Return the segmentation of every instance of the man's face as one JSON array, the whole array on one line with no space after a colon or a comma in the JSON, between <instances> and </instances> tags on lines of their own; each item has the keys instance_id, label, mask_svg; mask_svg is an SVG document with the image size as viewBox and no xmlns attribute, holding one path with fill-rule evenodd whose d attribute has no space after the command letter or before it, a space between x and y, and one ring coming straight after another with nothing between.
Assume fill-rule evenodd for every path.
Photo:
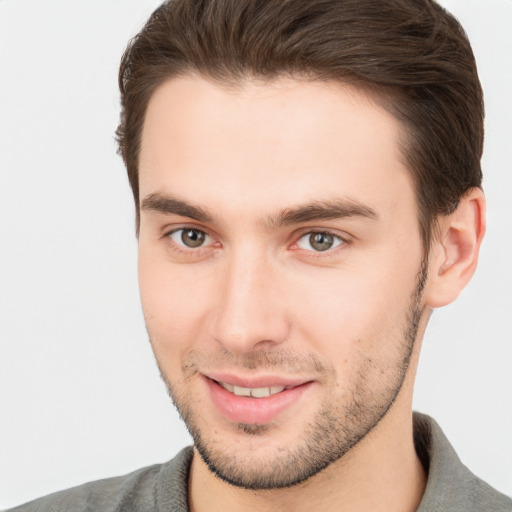
<instances>
[{"instance_id":1,"label":"man's face","mask_svg":"<svg viewBox=\"0 0 512 512\"><path fill-rule=\"evenodd\" d=\"M190 77L168 81L155 92L149 104L142 137L140 161L141 218L139 244L140 289L148 332L161 372L206 464L226 481L249 488L270 488L294 484L311 476L345 454L379 423L398 395L406 373L421 314L422 251L413 186L400 154L398 122L364 95L346 86L280 79L267 84L248 82L235 89Z\"/></svg>"}]
</instances>

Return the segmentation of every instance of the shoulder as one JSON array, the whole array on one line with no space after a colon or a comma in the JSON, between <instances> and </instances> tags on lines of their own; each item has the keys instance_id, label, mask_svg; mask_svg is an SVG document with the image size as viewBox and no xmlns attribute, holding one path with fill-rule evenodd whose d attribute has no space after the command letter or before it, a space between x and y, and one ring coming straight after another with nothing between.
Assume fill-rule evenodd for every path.
<instances>
[{"instance_id":1,"label":"shoulder","mask_svg":"<svg viewBox=\"0 0 512 512\"><path fill-rule=\"evenodd\" d=\"M416 450L427 472L427 484L423 498L417 512L426 512L442 510L449 510L453 512L512 512L512 499L504 495L473 474L460 460L453 448L437 423L431 417L415 413L414 420L415 427L414 431Z\"/></svg>"},{"instance_id":2,"label":"shoulder","mask_svg":"<svg viewBox=\"0 0 512 512\"><path fill-rule=\"evenodd\" d=\"M43 512L60 511L73 512L84 511L107 512L121 511L126 512L145 512L165 510L187 511L187 481L189 468L192 456L192 448L184 448L173 460L163 464L159 464L143 468L126 475L91 482L46 496L9 510L8 512Z\"/></svg>"}]
</instances>

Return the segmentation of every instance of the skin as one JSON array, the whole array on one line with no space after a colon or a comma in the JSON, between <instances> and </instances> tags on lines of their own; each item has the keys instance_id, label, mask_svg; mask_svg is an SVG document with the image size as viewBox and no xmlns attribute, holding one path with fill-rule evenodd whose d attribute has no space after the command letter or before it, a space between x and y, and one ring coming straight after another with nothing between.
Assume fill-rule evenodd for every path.
<instances>
[{"instance_id":1,"label":"skin","mask_svg":"<svg viewBox=\"0 0 512 512\"><path fill-rule=\"evenodd\" d=\"M170 80L157 89L150 101L143 130L140 159L140 189L139 280L146 325L159 367L203 457L196 450L190 475L189 498L191 510L304 510L321 506L325 510L416 510L423 492L426 479L413 447L411 401L420 344L431 309L451 302L473 274L484 227L484 199L480 191L470 191L452 216L441 219L439 232L428 259L428 279L420 284L425 257L418 229L416 201L411 177L400 152L401 125L367 96L348 86L280 78L269 83L248 81L231 88L190 76ZM247 381L290 379L308 383L304 391L283 411L269 421L233 422L212 401L207 377L220 374ZM334 247L324 251L315 250L309 234L331 232ZM329 206L332 218L305 217L303 205ZM187 247L182 238L184 228L205 239L196 247ZM313 476L306 474L309 463L317 466ZM254 491L242 487L265 488L274 489ZM224 480L214 477L212 466ZM325 459L322 471L318 459ZM326 460L334 452L336 460Z\"/></svg>"}]
</instances>

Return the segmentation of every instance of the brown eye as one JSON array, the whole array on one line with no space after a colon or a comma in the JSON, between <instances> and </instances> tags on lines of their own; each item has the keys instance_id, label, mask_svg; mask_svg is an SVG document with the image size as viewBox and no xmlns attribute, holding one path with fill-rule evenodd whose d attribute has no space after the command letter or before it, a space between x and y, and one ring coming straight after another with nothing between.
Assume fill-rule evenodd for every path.
<instances>
[{"instance_id":1,"label":"brown eye","mask_svg":"<svg viewBox=\"0 0 512 512\"><path fill-rule=\"evenodd\" d=\"M205 234L204 232L192 229L186 229L182 231L181 237L182 243L188 247L194 248L201 246L204 242L205 238Z\"/></svg>"},{"instance_id":2,"label":"brown eye","mask_svg":"<svg viewBox=\"0 0 512 512\"><path fill-rule=\"evenodd\" d=\"M330 233L326 232L312 232L306 234L300 238L298 242L298 246L302 249L311 250L317 252L323 252L336 247L342 244L343 240L339 237Z\"/></svg>"},{"instance_id":3,"label":"brown eye","mask_svg":"<svg viewBox=\"0 0 512 512\"><path fill-rule=\"evenodd\" d=\"M189 248L197 248L202 246L208 241L210 237L204 232L200 230L191 228L183 228L177 230L173 232L169 235L172 240L177 244Z\"/></svg>"},{"instance_id":4,"label":"brown eye","mask_svg":"<svg viewBox=\"0 0 512 512\"><path fill-rule=\"evenodd\" d=\"M311 247L318 251L324 251L329 249L333 246L334 240L332 235L325 233L314 233L310 235L309 240Z\"/></svg>"}]
</instances>

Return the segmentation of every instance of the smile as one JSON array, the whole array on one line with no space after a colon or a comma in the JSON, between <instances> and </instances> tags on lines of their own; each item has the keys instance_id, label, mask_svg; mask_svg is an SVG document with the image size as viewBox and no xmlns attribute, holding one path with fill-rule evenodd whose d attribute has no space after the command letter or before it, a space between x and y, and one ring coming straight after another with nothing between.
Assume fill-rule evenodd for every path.
<instances>
[{"instance_id":1,"label":"smile","mask_svg":"<svg viewBox=\"0 0 512 512\"><path fill-rule=\"evenodd\" d=\"M315 387L314 382L301 379L277 378L267 377L263 379L244 379L226 375L222 376L204 376L203 381L209 391L209 395L212 404L218 413L230 422L250 424L268 424L287 414L288 410L298 406L304 394L309 392ZM232 381L238 381L236 385Z\"/></svg>"},{"instance_id":2,"label":"smile","mask_svg":"<svg viewBox=\"0 0 512 512\"><path fill-rule=\"evenodd\" d=\"M281 392L287 388L284 386L280 386L258 387L250 388L242 387L230 384L226 382L218 382L218 384L228 391L232 393L237 396L251 397L256 398L264 398Z\"/></svg>"}]
</instances>

